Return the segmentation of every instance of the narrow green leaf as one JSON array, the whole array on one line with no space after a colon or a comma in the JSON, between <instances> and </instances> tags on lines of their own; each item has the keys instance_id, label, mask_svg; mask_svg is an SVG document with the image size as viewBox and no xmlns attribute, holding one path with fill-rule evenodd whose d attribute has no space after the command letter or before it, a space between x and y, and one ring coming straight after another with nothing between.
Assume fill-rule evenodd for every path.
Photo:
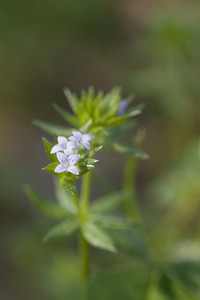
<instances>
[{"instance_id":1,"label":"narrow green leaf","mask_svg":"<svg viewBox=\"0 0 200 300\"><path fill-rule=\"evenodd\" d=\"M124 123L120 126L112 128L109 129L109 136L111 139L115 139L121 136L127 132L128 131L132 129L136 126L135 122L132 120L128 120L128 121Z\"/></svg>"},{"instance_id":2,"label":"narrow green leaf","mask_svg":"<svg viewBox=\"0 0 200 300\"><path fill-rule=\"evenodd\" d=\"M164 274L163 273L160 279L159 286L160 289L163 293L164 294L169 298L167 299L176 300L177 298L177 297L175 293L174 287L174 283L173 280L166 275Z\"/></svg>"},{"instance_id":3,"label":"narrow green leaf","mask_svg":"<svg viewBox=\"0 0 200 300\"><path fill-rule=\"evenodd\" d=\"M200 261L192 261L194 260L189 261L179 260L181 261L177 261L170 263L169 268L169 273L168 273L172 279L177 280L177 282L181 283L184 288L193 293L199 294L200 292Z\"/></svg>"},{"instance_id":4,"label":"narrow green leaf","mask_svg":"<svg viewBox=\"0 0 200 300\"><path fill-rule=\"evenodd\" d=\"M91 206L91 212L96 213L107 213L112 211L118 207L124 200L126 197L126 193L121 191L118 191L118 192L107 195L96 200Z\"/></svg>"},{"instance_id":5,"label":"narrow green leaf","mask_svg":"<svg viewBox=\"0 0 200 300\"><path fill-rule=\"evenodd\" d=\"M129 115L124 115L122 116L114 117L110 119L107 120L105 124L107 127L111 126L111 127L122 125L129 117Z\"/></svg>"},{"instance_id":6,"label":"narrow green leaf","mask_svg":"<svg viewBox=\"0 0 200 300\"><path fill-rule=\"evenodd\" d=\"M96 166L88 164L86 165L88 170L90 170L94 168Z\"/></svg>"},{"instance_id":7,"label":"narrow green leaf","mask_svg":"<svg viewBox=\"0 0 200 300\"><path fill-rule=\"evenodd\" d=\"M79 102L76 96L73 94L71 92L68 88L64 88L63 93L64 91L64 95L65 95L72 110L75 114L77 114L79 106Z\"/></svg>"},{"instance_id":8,"label":"narrow green leaf","mask_svg":"<svg viewBox=\"0 0 200 300\"><path fill-rule=\"evenodd\" d=\"M91 165L87 164L89 165L82 165L79 171L79 178L88 172L95 167L93 166L95 165Z\"/></svg>"},{"instance_id":9,"label":"narrow green leaf","mask_svg":"<svg viewBox=\"0 0 200 300\"><path fill-rule=\"evenodd\" d=\"M82 231L83 235L88 242L89 243L95 247L107 250L112 252L116 252L116 249L112 240L107 233L106 233L99 227L95 224L91 222L89 222L85 224L82 227Z\"/></svg>"},{"instance_id":10,"label":"narrow green leaf","mask_svg":"<svg viewBox=\"0 0 200 300\"><path fill-rule=\"evenodd\" d=\"M91 213L90 218L91 220L96 223L101 227L108 229L121 230L126 230L138 227L140 226L139 223L127 219L116 217L102 215L92 214Z\"/></svg>"},{"instance_id":11,"label":"narrow green leaf","mask_svg":"<svg viewBox=\"0 0 200 300\"><path fill-rule=\"evenodd\" d=\"M60 178L63 177L63 173L55 173L54 171L57 166L58 166L59 162L53 162L49 164L45 167L41 169L43 170Z\"/></svg>"},{"instance_id":12,"label":"narrow green leaf","mask_svg":"<svg viewBox=\"0 0 200 300\"><path fill-rule=\"evenodd\" d=\"M135 94L130 94L129 96L125 98L129 105L134 99L135 101L136 95Z\"/></svg>"},{"instance_id":13,"label":"narrow green leaf","mask_svg":"<svg viewBox=\"0 0 200 300\"><path fill-rule=\"evenodd\" d=\"M72 131L72 129L69 129L65 127L50 123L38 120L33 120L33 124L40 128L41 129L49 134L60 136L67 136L71 135Z\"/></svg>"},{"instance_id":14,"label":"narrow green leaf","mask_svg":"<svg viewBox=\"0 0 200 300\"><path fill-rule=\"evenodd\" d=\"M57 200L61 207L62 207L66 210L70 212L71 214L76 215L77 215L78 211L78 209L71 194L62 188L61 187L58 181L56 181L55 185L56 189L55 191Z\"/></svg>"},{"instance_id":15,"label":"narrow green leaf","mask_svg":"<svg viewBox=\"0 0 200 300\"><path fill-rule=\"evenodd\" d=\"M69 192L70 192L73 196L76 191L75 180L73 175L71 176L70 174L71 178L66 177L66 176L61 178L60 180L60 184L63 189ZM77 176L76 176L77 178L79 177Z\"/></svg>"},{"instance_id":16,"label":"narrow green leaf","mask_svg":"<svg viewBox=\"0 0 200 300\"><path fill-rule=\"evenodd\" d=\"M139 115L142 111L143 107L144 109L144 104L139 104L141 105L138 105L130 109L126 114L119 116L114 117L107 120L106 125L107 126L114 126L112 127L122 125L125 121L132 117Z\"/></svg>"},{"instance_id":17,"label":"narrow green leaf","mask_svg":"<svg viewBox=\"0 0 200 300\"><path fill-rule=\"evenodd\" d=\"M83 111L87 111L87 102L88 94L85 90L81 90L80 97L80 102L81 110Z\"/></svg>"},{"instance_id":18,"label":"narrow green leaf","mask_svg":"<svg viewBox=\"0 0 200 300\"><path fill-rule=\"evenodd\" d=\"M52 154L50 153L53 146L47 139L43 137L44 138L42 138L45 149L45 151L47 155L50 160L50 161L54 162L58 161L57 160L56 154Z\"/></svg>"},{"instance_id":19,"label":"narrow green leaf","mask_svg":"<svg viewBox=\"0 0 200 300\"><path fill-rule=\"evenodd\" d=\"M83 133L88 133L88 132L93 120L91 118L89 121L80 128L80 131Z\"/></svg>"},{"instance_id":20,"label":"narrow green leaf","mask_svg":"<svg viewBox=\"0 0 200 300\"><path fill-rule=\"evenodd\" d=\"M95 92L93 87L89 87L88 89L87 98L86 107L87 105L87 110L91 116L91 114L93 109L93 101L95 97Z\"/></svg>"},{"instance_id":21,"label":"narrow green leaf","mask_svg":"<svg viewBox=\"0 0 200 300\"><path fill-rule=\"evenodd\" d=\"M97 126L95 125L92 129L90 133L96 137L100 137L107 136L109 135L107 128L106 130L105 127L101 126Z\"/></svg>"},{"instance_id":22,"label":"narrow green leaf","mask_svg":"<svg viewBox=\"0 0 200 300\"><path fill-rule=\"evenodd\" d=\"M104 102L101 102L103 105L101 109L101 117L103 118L103 122L106 119L110 119L114 116L116 115L119 105L121 98L121 88L117 87L113 89L104 97Z\"/></svg>"},{"instance_id":23,"label":"narrow green leaf","mask_svg":"<svg viewBox=\"0 0 200 300\"><path fill-rule=\"evenodd\" d=\"M78 227L77 219L72 217L68 219L67 220L62 222L58 224L48 231L43 240L45 242L49 241L50 239L54 239L63 237L67 237L74 233Z\"/></svg>"},{"instance_id":24,"label":"narrow green leaf","mask_svg":"<svg viewBox=\"0 0 200 300\"><path fill-rule=\"evenodd\" d=\"M130 109L127 114L130 116L128 117L132 117L140 114L145 107L145 104L143 103L140 104Z\"/></svg>"},{"instance_id":25,"label":"narrow green leaf","mask_svg":"<svg viewBox=\"0 0 200 300\"><path fill-rule=\"evenodd\" d=\"M112 238L114 241L116 246L120 253L124 253L127 254L135 259L136 258L140 259L142 261L148 262L148 264L151 263L149 264L155 263L154 254L152 254L149 246L149 242L147 239L146 235L141 228L132 228L132 230L122 231L112 231Z\"/></svg>"},{"instance_id":26,"label":"narrow green leaf","mask_svg":"<svg viewBox=\"0 0 200 300\"><path fill-rule=\"evenodd\" d=\"M93 157L95 153L101 150L102 150L103 146L101 146L103 145L99 146L94 149L89 151L89 157Z\"/></svg>"},{"instance_id":27,"label":"narrow green leaf","mask_svg":"<svg viewBox=\"0 0 200 300\"><path fill-rule=\"evenodd\" d=\"M72 125L76 127L77 126L79 126L79 122L77 118L71 114L69 113L68 112L68 111L62 108L56 104L53 104L54 107L56 111L60 114L63 119Z\"/></svg>"},{"instance_id":28,"label":"narrow green leaf","mask_svg":"<svg viewBox=\"0 0 200 300\"><path fill-rule=\"evenodd\" d=\"M88 158L87 160L86 158L86 164L91 164L89 165L93 164L98 163L96 162L100 161L92 158Z\"/></svg>"},{"instance_id":29,"label":"narrow green leaf","mask_svg":"<svg viewBox=\"0 0 200 300\"><path fill-rule=\"evenodd\" d=\"M148 159L149 157L146 153L141 150L134 148L130 146L128 146L118 143L109 143L109 146L114 150L118 152L123 154L132 155L141 159Z\"/></svg>"},{"instance_id":30,"label":"narrow green leaf","mask_svg":"<svg viewBox=\"0 0 200 300\"><path fill-rule=\"evenodd\" d=\"M36 207L43 213L51 217L59 219L59 218L63 218L69 215L69 213L68 212L57 205L49 201L45 198L34 191L34 189L29 186L25 186L24 189L25 192L27 196Z\"/></svg>"}]
</instances>

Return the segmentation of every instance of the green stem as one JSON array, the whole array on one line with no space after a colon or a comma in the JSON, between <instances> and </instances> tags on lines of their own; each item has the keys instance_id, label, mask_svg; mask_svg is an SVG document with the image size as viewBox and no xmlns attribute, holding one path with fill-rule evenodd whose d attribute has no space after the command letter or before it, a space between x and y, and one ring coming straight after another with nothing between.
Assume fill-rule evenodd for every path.
<instances>
[{"instance_id":1,"label":"green stem","mask_svg":"<svg viewBox=\"0 0 200 300\"><path fill-rule=\"evenodd\" d=\"M128 156L128 157L125 163L124 172L123 184L123 188L126 193L125 202L125 213L127 216L128 217L132 219L141 219L140 216L139 210L136 202L135 187L135 177L137 161L137 158L136 158L132 156Z\"/></svg>"},{"instance_id":2,"label":"green stem","mask_svg":"<svg viewBox=\"0 0 200 300\"><path fill-rule=\"evenodd\" d=\"M80 233L79 244L80 249L81 267L81 278L82 286L81 290L82 294L82 299L85 299L85 289L86 285L89 275L89 249L88 244L83 235L81 231ZM87 219L88 209L88 205L90 197L91 177L91 171L87 173L83 176L82 183L80 201L80 222L84 223Z\"/></svg>"},{"instance_id":3,"label":"green stem","mask_svg":"<svg viewBox=\"0 0 200 300\"><path fill-rule=\"evenodd\" d=\"M81 208L81 211L84 211L86 214L88 210L88 204L90 196L91 177L91 171L90 171L84 175L82 181L81 196L81 200L80 204Z\"/></svg>"},{"instance_id":4,"label":"green stem","mask_svg":"<svg viewBox=\"0 0 200 300\"><path fill-rule=\"evenodd\" d=\"M153 268L150 272L149 277L147 281L146 286L144 289L144 291L143 300L155 300L153 299L157 298L157 290L158 282L160 278L161 275L159 271L154 269Z\"/></svg>"},{"instance_id":5,"label":"green stem","mask_svg":"<svg viewBox=\"0 0 200 300\"><path fill-rule=\"evenodd\" d=\"M74 194L74 201L77 207L79 207L79 203L78 199L77 190Z\"/></svg>"},{"instance_id":6,"label":"green stem","mask_svg":"<svg viewBox=\"0 0 200 300\"><path fill-rule=\"evenodd\" d=\"M84 285L86 283L89 276L89 261L88 244L84 237L83 236L81 232L80 237L80 246L81 264L81 280Z\"/></svg>"}]
</instances>

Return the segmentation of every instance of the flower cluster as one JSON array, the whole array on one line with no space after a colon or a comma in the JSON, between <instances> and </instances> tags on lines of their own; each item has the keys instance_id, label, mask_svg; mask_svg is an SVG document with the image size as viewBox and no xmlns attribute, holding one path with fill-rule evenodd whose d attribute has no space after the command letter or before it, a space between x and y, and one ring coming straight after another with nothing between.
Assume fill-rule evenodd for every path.
<instances>
[{"instance_id":1,"label":"flower cluster","mask_svg":"<svg viewBox=\"0 0 200 300\"><path fill-rule=\"evenodd\" d=\"M73 149L77 149L81 147L83 145L86 149L90 150L90 144L89 142L95 137L89 134L82 134L81 132L77 131L73 131L71 136L67 139L66 137L62 136L58 136L58 144L54 145L52 148L50 153L52 154L56 153L57 157L57 158L60 163L55 169L55 173L61 173L67 171L76 175L79 175L79 171L77 167L75 165L78 161L80 158L80 154L76 154Z\"/></svg>"}]
</instances>

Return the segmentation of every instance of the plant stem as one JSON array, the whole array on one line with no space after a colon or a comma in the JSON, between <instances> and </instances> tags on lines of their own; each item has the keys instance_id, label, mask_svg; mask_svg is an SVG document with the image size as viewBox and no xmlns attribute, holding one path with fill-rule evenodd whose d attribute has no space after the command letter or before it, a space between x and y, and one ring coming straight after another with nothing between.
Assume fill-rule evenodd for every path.
<instances>
[{"instance_id":1,"label":"plant stem","mask_svg":"<svg viewBox=\"0 0 200 300\"><path fill-rule=\"evenodd\" d=\"M81 211L84 211L86 214L88 210L88 204L90 196L91 177L91 171L90 171L84 175L82 181L81 196L81 200L80 204L81 208Z\"/></svg>"},{"instance_id":2,"label":"plant stem","mask_svg":"<svg viewBox=\"0 0 200 300\"><path fill-rule=\"evenodd\" d=\"M146 286L144 290L143 300L155 300L153 299L157 298L157 290L158 282L160 278L161 275L159 271L155 269L152 269L150 272L149 277L147 281Z\"/></svg>"},{"instance_id":3,"label":"plant stem","mask_svg":"<svg viewBox=\"0 0 200 300\"><path fill-rule=\"evenodd\" d=\"M81 278L82 286L81 290L82 294L82 299L85 299L85 289L86 285L89 275L89 249L88 244L83 235L81 231L80 233L79 244L80 249L81 269ZM89 171L89 172L85 174L82 180L81 194L80 199L80 222L84 223L87 219L88 209L88 205L90 197L91 177L91 171Z\"/></svg>"},{"instance_id":4,"label":"plant stem","mask_svg":"<svg viewBox=\"0 0 200 300\"><path fill-rule=\"evenodd\" d=\"M139 210L137 206L136 200L135 189L135 175L137 162L137 158L136 158L132 156L128 156L126 162L125 161L124 173L123 184L123 188L126 193L125 202L125 212L127 216L128 217L132 219L140 219L140 215Z\"/></svg>"},{"instance_id":5,"label":"plant stem","mask_svg":"<svg viewBox=\"0 0 200 300\"><path fill-rule=\"evenodd\" d=\"M79 203L78 199L77 190L74 194L74 201L77 207L79 207Z\"/></svg>"},{"instance_id":6,"label":"plant stem","mask_svg":"<svg viewBox=\"0 0 200 300\"><path fill-rule=\"evenodd\" d=\"M89 274L89 261L88 244L84 237L83 236L81 232L80 234L80 246L81 264L81 280L84 285L87 281Z\"/></svg>"}]
</instances>

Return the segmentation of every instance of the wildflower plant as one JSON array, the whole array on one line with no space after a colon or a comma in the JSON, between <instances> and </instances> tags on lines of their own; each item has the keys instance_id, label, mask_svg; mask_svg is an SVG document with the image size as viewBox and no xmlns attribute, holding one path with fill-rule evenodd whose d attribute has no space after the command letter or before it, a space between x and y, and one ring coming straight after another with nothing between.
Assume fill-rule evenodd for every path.
<instances>
[{"instance_id":1,"label":"wildflower plant","mask_svg":"<svg viewBox=\"0 0 200 300\"><path fill-rule=\"evenodd\" d=\"M132 157L145 159L149 156L144 152L130 145L124 145L115 140L132 127L132 118L141 113L143 105L130 107L131 98L122 101L120 88L116 88L107 94L100 92L96 94L91 87L87 91L82 91L80 98L66 89L64 91L73 114L55 104L54 106L56 110L61 116L71 127L65 127L37 120L33 122L46 132L53 135L55 138L54 144L43 137L43 142L45 150L50 162L43 170L47 171L57 178L55 182L55 191L57 203L52 202L39 195L32 187L26 186L25 191L28 196L42 212L49 216L59 220L57 224L47 232L44 237L44 241L60 237L67 237L75 233L78 233L80 243L79 244L81 259L81 273L82 283L87 282L89 275L88 245L113 252L118 252L116 244L109 232L111 230L125 230L133 228L136 224L134 218L126 218L111 215L118 205L127 199L127 189L103 197L91 203L90 199L91 179L94 167L98 161L95 157L96 153L104 148L109 147L116 151ZM76 180L82 180L80 193L77 192ZM84 293L82 289L82 298Z\"/></svg>"},{"instance_id":2,"label":"wildflower plant","mask_svg":"<svg viewBox=\"0 0 200 300\"><path fill-rule=\"evenodd\" d=\"M96 94L93 89L81 92L80 98L66 89L64 91L73 114L55 104L55 109L70 126L63 127L58 125L35 120L34 124L55 137L53 143L43 138L44 147L50 163L42 169L52 174L55 178L55 194L57 202L53 202L37 193L32 187L26 186L25 191L30 200L37 206L39 210L48 216L58 221L44 236L44 242L57 238L67 238L73 234L78 236L80 259L80 293L76 299L98 300L103 298L106 300L111 299L162 300L166 299L183 300L192 300L199 299L200 291L199 277L200 271L199 250L188 258L187 247L196 247L193 242L187 243L174 239L178 232L174 227L169 236L169 221L171 217L177 218L173 208L156 226L149 229L137 205L135 189L135 173L138 158L147 159L148 155L139 149L145 133L140 129L135 134L134 141L127 145L121 143L117 140L128 130L133 128L135 116L141 113L143 105L131 106L132 98L122 99L120 89L116 88L107 94L100 92ZM126 156L125 166L123 170L122 189L116 192L110 193L92 201L90 196L91 182L93 171L98 161L95 157L97 152L108 147ZM128 272L116 273L111 271L107 277L102 280L102 276L96 277L97 283L95 292L95 276L91 274L89 254L90 249L89 245L113 253L122 253L137 262ZM81 181L80 191L77 191L77 181ZM177 251L180 247L183 253L177 256ZM114 263L118 263L118 255Z\"/></svg>"}]
</instances>

